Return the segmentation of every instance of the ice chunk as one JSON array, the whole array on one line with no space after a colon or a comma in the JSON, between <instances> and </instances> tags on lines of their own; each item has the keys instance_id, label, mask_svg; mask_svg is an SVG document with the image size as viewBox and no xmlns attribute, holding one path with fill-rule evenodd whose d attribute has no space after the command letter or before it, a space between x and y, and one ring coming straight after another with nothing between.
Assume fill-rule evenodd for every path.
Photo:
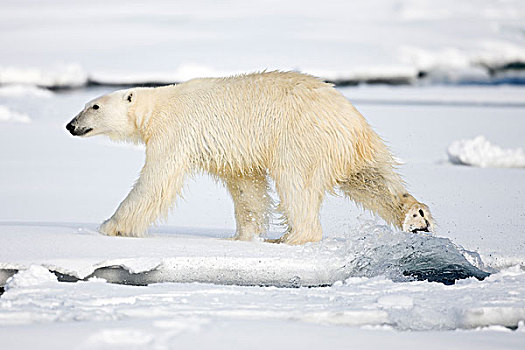
<instances>
[{"instance_id":1,"label":"ice chunk","mask_svg":"<svg viewBox=\"0 0 525 350\"><path fill-rule=\"evenodd\" d=\"M507 327L513 328L521 321L525 319L525 307L503 307L495 306L493 307L487 307L473 308L465 311L463 321L467 327L473 328L478 327L482 327L490 325L501 325Z\"/></svg>"},{"instance_id":2,"label":"ice chunk","mask_svg":"<svg viewBox=\"0 0 525 350\"><path fill-rule=\"evenodd\" d=\"M15 288L21 288L35 286L39 285L43 283L52 282L57 282L57 277L47 269L41 266L36 265L32 265L26 270L22 270L8 279L5 288L7 290Z\"/></svg>"},{"instance_id":3,"label":"ice chunk","mask_svg":"<svg viewBox=\"0 0 525 350\"><path fill-rule=\"evenodd\" d=\"M477 253L466 251L453 243L448 239L425 234L398 232L392 231L389 227L378 225L373 222L365 222L350 236L354 237L346 247L348 256L354 256L346 263L345 268L349 277L363 277L386 276L395 281L418 280L425 280L447 284L454 284L456 280L471 277L483 279L490 274L482 270L483 266L481 259ZM468 261L477 261L480 265L476 267Z\"/></svg>"},{"instance_id":4,"label":"ice chunk","mask_svg":"<svg viewBox=\"0 0 525 350\"><path fill-rule=\"evenodd\" d=\"M450 161L455 164L478 166L479 167L513 167L520 168L525 167L525 152L522 148L510 149L503 149L496 145L491 144L484 136L477 136L476 138L469 140L454 141L448 148L448 156Z\"/></svg>"}]
</instances>

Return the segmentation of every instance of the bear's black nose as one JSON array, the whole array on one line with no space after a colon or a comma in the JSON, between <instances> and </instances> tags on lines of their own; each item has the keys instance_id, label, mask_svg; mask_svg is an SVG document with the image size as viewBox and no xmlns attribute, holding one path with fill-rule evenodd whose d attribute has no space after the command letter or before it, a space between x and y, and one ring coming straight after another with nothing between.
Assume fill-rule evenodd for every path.
<instances>
[{"instance_id":1,"label":"bear's black nose","mask_svg":"<svg viewBox=\"0 0 525 350\"><path fill-rule=\"evenodd\" d=\"M71 133L73 134L75 127L74 125L73 127L73 125L71 122L66 125L66 129Z\"/></svg>"}]
</instances>

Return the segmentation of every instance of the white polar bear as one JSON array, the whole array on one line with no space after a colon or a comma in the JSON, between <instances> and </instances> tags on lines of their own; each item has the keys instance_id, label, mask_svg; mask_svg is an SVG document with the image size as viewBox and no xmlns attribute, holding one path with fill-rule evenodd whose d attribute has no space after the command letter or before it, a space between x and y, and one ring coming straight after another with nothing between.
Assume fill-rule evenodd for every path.
<instances>
[{"instance_id":1,"label":"white polar bear","mask_svg":"<svg viewBox=\"0 0 525 350\"><path fill-rule=\"evenodd\" d=\"M155 88L135 88L114 92L91 101L66 127L72 134L78 136L108 135L112 139L146 144L146 160L138 181L111 218L101 225L100 232L114 236L141 236L152 223L166 214L183 186L186 174L204 170L224 182L233 198L237 228L236 239L249 240L266 231L271 203L268 194L268 177L273 178L280 200L278 207L289 229L278 242L294 244L319 241L322 237L319 213L324 195L338 189L352 200L378 214L388 222L406 231L432 231L434 223L428 207L408 194L398 174L394 172L395 161L382 141L352 104L331 85L311 76L293 72L274 71L221 78L194 79L185 83Z\"/></svg>"}]
</instances>

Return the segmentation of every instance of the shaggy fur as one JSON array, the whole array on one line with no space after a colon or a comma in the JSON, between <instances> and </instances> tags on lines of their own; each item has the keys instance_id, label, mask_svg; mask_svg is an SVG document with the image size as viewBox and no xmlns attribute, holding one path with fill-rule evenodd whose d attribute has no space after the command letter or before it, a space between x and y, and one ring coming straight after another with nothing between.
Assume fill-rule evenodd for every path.
<instances>
[{"instance_id":1,"label":"shaggy fur","mask_svg":"<svg viewBox=\"0 0 525 350\"><path fill-rule=\"evenodd\" d=\"M322 236L319 214L324 195L339 189L349 198L381 216L389 223L409 231L432 230L433 220L427 207L408 194L398 174L394 172L395 162L383 142L349 101L330 85L310 76L292 72L265 72L218 79L195 79L181 84L155 88L137 88L115 92L92 101L67 126L74 135L87 136L105 133L114 139L145 143L146 147L146 161L138 181L112 217L101 225L100 231L108 235L141 236L149 225L167 213L182 187L186 176L196 171L206 171L224 182L233 197L237 227L236 239L249 240L267 230L270 203L268 192L268 176L274 180L280 199L278 208L289 228L279 241L291 244L320 241Z\"/></svg>"}]
</instances>

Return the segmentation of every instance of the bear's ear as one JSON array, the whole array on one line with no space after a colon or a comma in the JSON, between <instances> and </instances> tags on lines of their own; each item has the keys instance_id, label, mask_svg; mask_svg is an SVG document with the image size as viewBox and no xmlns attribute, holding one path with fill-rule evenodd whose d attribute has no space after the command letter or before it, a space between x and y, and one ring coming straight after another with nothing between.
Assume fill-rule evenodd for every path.
<instances>
[{"instance_id":1,"label":"bear's ear","mask_svg":"<svg viewBox=\"0 0 525 350\"><path fill-rule=\"evenodd\" d=\"M134 97L134 96L133 92L128 92L125 96L125 100L129 103L131 103L133 101Z\"/></svg>"}]
</instances>

